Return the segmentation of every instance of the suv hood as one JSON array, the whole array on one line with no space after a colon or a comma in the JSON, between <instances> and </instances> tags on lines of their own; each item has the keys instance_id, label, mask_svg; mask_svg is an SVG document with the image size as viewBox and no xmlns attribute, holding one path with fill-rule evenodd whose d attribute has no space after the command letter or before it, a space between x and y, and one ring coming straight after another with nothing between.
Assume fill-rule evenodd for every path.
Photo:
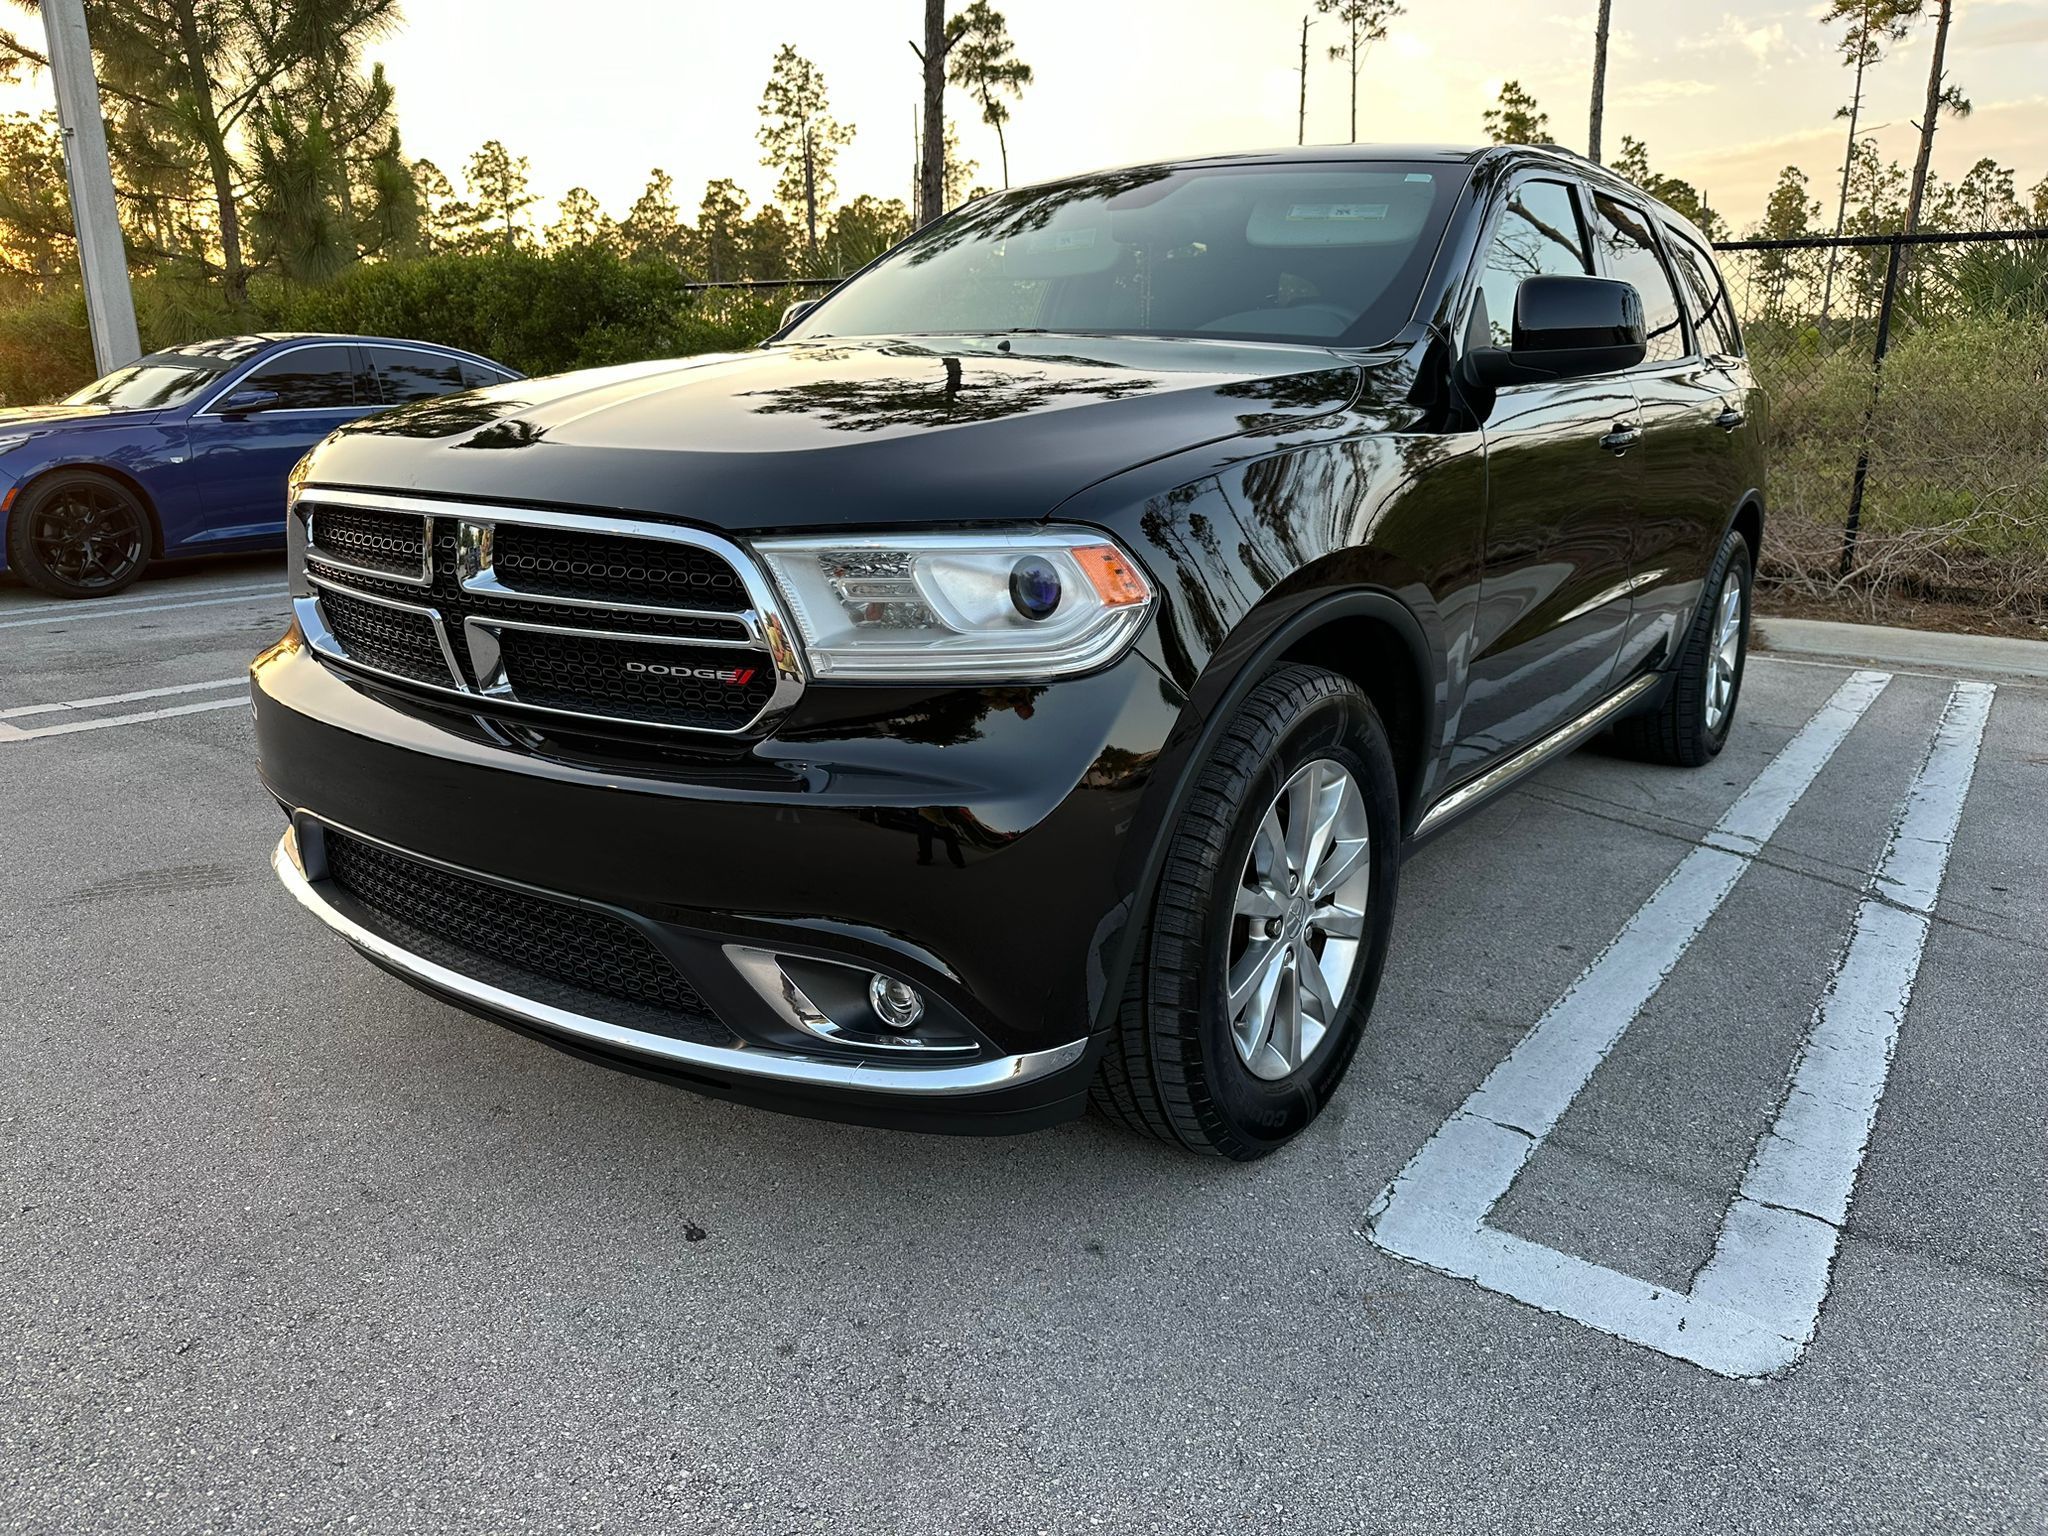
<instances>
[{"instance_id":1,"label":"suv hood","mask_svg":"<svg viewBox=\"0 0 2048 1536\"><path fill-rule=\"evenodd\" d=\"M1213 342L1022 335L990 337L811 343L514 382L381 414L347 426L323 444L309 476L318 482L425 494L663 514L733 530L1040 519L1077 491L1123 469L1178 450L1343 409L1358 391L1361 366L1323 349Z\"/></svg>"}]
</instances>

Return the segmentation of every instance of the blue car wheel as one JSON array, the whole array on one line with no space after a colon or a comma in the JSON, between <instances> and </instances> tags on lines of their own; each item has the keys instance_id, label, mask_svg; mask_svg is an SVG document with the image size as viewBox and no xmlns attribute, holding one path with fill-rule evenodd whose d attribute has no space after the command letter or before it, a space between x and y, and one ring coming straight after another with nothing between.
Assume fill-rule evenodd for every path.
<instances>
[{"instance_id":1,"label":"blue car wheel","mask_svg":"<svg viewBox=\"0 0 2048 1536\"><path fill-rule=\"evenodd\" d=\"M98 597L121 591L134 582L148 563L151 541L149 517L135 496L113 480L88 472L59 472L36 482L18 501L8 527L8 562L13 571L40 591L62 598Z\"/></svg>"}]
</instances>

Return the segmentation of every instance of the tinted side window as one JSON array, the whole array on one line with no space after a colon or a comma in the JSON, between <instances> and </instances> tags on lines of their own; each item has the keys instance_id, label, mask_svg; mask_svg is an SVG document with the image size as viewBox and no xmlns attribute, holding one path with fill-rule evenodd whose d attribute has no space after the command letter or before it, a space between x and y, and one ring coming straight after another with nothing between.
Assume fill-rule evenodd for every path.
<instances>
[{"instance_id":1,"label":"tinted side window","mask_svg":"<svg viewBox=\"0 0 2048 1536\"><path fill-rule=\"evenodd\" d=\"M465 388L458 359L432 353L394 348L370 347L368 351L385 403L396 404L458 392Z\"/></svg>"},{"instance_id":2,"label":"tinted side window","mask_svg":"<svg viewBox=\"0 0 2048 1536\"><path fill-rule=\"evenodd\" d=\"M1485 325L1490 346L1511 346L1515 295L1522 278L1537 275L1587 275L1592 271L1572 189L1558 182L1538 181L1523 184L1511 192L1490 242L1482 269L1480 287L1485 314L1474 318Z\"/></svg>"},{"instance_id":3,"label":"tinted side window","mask_svg":"<svg viewBox=\"0 0 2048 1536\"><path fill-rule=\"evenodd\" d=\"M459 365L464 388L478 388L498 383L505 382L504 376L496 371L477 364L464 361Z\"/></svg>"},{"instance_id":4,"label":"tinted side window","mask_svg":"<svg viewBox=\"0 0 2048 1536\"><path fill-rule=\"evenodd\" d=\"M1646 365L1684 358L1687 350L1678 297L1658 251L1646 217L1633 208L1596 193L1596 238L1602 253L1607 275L1634 284L1642 298L1647 336Z\"/></svg>"},{"instance_id":5,"label":"tinted side window","mask_svg":"<svg viewBox=\"0 0 2048 1536\"><path fill-rule=\"evenodd\" d=\"M1725 356L1740 355L1740 343L1724 286L1710 257L1687 237L1673 233L1668 236L1667 245L1673 255L1685 293L1687 310L1702 350Z\"/></svg>"},{"instance_id":6,"label":"tinted side window","mask_svg":"<svg viewBox=\"0 0 2048 1536\"><path fill-rule=\"evenodd\" d=\"M318 346L295 349L260 367L237 388L272 390L280 397L275 409L317 409L349 407L357 403L350 350L345 346Z\"/></svg>"}]
</instances>

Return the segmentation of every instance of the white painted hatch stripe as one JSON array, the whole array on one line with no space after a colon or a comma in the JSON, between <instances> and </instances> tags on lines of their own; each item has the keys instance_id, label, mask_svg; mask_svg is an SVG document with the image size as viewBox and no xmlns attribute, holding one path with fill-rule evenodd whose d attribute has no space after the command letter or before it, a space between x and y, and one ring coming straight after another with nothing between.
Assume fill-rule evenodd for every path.
<instances>
[{"instance_id":1,"label":"white painted hatch stripe","mask_svg":"<svg viewBox=\"0 0 2048 1536\"><path fill-rule=\"evenodd\" d=\"M240 594L247 597L288 595L282 577L271 577L264 580L197 587L162 586L145 591L132 590L124 595L81 600L77 599L21 605L0 605L0 616L14 618L51 613L110 613L137 606L155 604L176 599L210 598L230 594Z\"/></svg>"},{"instance_id":2,"label":"white painted hatch stripe","mask_svg":"<svg viewBox=\"0 0 2048 1536\"><path fill-rule=\"evenodd\" d=\"M37 617L0 619L0 629L44 626L121 619L139 614L267 601L274 601L281 607L289 602L289 594L281 588L268 588L241 596L161 602L117 608L104 607L99 603L80 603L67 605L67 612Z\"/></svg>"},{"instance_id":3,"label":"white painted hatch stripe","mask_svg":"<svg viewBox=\"0 0 2048 1536\"><path fill-rule=\"evenodd\" d=\"M239 695L223 699L211 699L153 710L103 717L95 717L29 728L19 727L0 720L0 746L28 741L124 726L192 714L246 706L247 700Z\"/></svg>"},{"instance_id":4,"label":"white painted hatch stripe","mask_svg":"<svg viewBox=\"0 0 2048 1536\"><path fill-rule=\"evenodd\" d=\"M1376 1200L1367 1230L1385 1250L1732 1377L1769 1374L1793 1364L1817 1325L1839 1229L1860 1164L1984 731L1994 689L1978 682L1955 685L1926 758L1913 781L1794 1072L1784 1111L1766 1135L1691 1293L1683 1295L1491 1227L1485 1221L1540 1144L1890 678L1868 671L1853 674L1766 768L1597 959Z\"/></svg>"},{"instance_id":5,"label":"white painted hatch stripe","mask_svg":"<svg viewBox=\"0 0 2048 1536\"><path fill-rule=\"evenodd\" d=\"M17 719L35 715L67 711L82 711L106 706L242 685L247 682L246 673L232 677L185 684L173 685L81 699L17 706L0 709L0 720Z\"/></svg>"}]
</instances>

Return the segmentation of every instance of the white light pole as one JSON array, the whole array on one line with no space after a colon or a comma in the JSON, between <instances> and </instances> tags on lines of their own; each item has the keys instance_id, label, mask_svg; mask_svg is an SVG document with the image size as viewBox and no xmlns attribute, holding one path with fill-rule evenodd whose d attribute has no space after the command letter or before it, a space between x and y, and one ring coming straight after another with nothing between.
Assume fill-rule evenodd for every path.
<instances>
[{"instance_id":1,"label":"white light pole","mask_svg":"<svg viewBox=\"0 0 2048 1536\"><path fill-rule=\"evenodd\" d=\"M41 0L63 144L66 173L96 364L102 375L135 360L141 352L83 0Z\"/></svg>"}]
</instances>

